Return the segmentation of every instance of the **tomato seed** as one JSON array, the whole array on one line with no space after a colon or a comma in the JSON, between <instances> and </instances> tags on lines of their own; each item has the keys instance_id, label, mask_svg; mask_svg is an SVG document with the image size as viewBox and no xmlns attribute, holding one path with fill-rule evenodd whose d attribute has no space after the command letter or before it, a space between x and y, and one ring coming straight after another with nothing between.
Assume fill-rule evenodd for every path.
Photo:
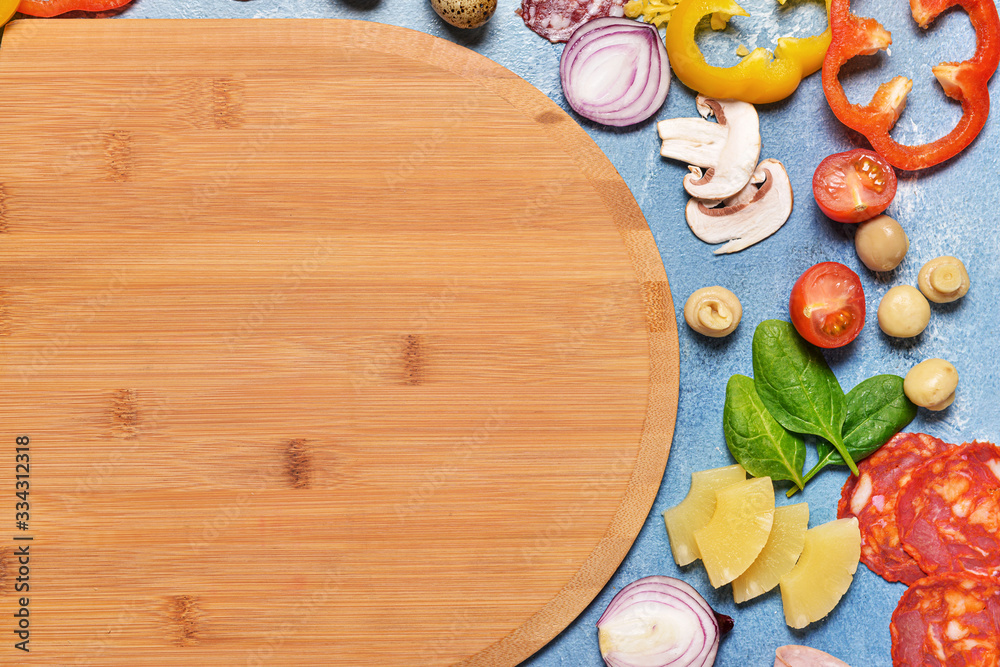
<instances>
[{"instance_id":1,"label":"tomato seed","mask_svg":"<svg viewBox=\"0 0 1000 667\"><path fill-rule=\"evenodd\" d=\"M831 336L837 336L843 333L849 327L853 320L853 316L849 313L844 311L839 311L826 316L823 321L822 330L827 334Z\"/></svg>"},{"instance_id":2,"label":"tomato seed","mask_svg":"<svg viewBox=\"0 0 1000 667\"><path fill-rule=\"evenodd\" d=\"M887 176L885 170L875 161L868 156L863 156L852 163L852 165L856 171L865 176L868 183L868 187L876 193L881 193L884 189L887 183Z\"/></svg>"}]
</instances>

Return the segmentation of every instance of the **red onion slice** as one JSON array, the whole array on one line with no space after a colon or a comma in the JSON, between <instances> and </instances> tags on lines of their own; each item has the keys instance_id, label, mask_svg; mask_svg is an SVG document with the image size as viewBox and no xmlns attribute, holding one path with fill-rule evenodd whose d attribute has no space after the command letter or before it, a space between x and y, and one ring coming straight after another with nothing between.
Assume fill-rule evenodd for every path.
<instances>
[{"instance_id":1,"label":"red onion slice","mask_svg":"<svg viewBox=\"0 0 1000 667\"><path fill-rule=\"evenodd\" d=\"M582 116L599 123L614 126L627 126L646 120L656 113L666 100L670 82L669 64L664 44L654 26L622 18L598 18L584 24L573 33L564 49L560 63L560 77L565 98L571 107Z\"/></svg>"},{"instance_id":2,"label":"red onion slice","mask_svg":"<svg viewBox=\"0 0 1000 667\"><path fill-rule=\"evenodd\" d=\"M594 111L591 118L600 122L616 117L632 117L636 114L641 114L651 106L656 104L650 115L658 110L666 96L656 102L661 76L660 67L653 67L660 61L656 50L663 45L658 38L652 41L647 40L641 49L639 44L631 44L626 47L617 42L614 46L607 46L605 40L610 40L615 32L620 37L620 26L614 26L590 33L594 37L589 44L599 43L606 44L602 48L607 51L613 51L619 60L624 57L632 58L634 67L624 73L614 72L621 82L627 82L628 88L623 95L616 96L610 91L597 96L591 96L595 105L601 103L611 105L609 111ZM599 89L599 85L586 76L582 64L590 64L582 50L574 60L574 64L569 77L578 81L586 81L584 93ZM613 69L611 67L601 68L608 63L595 63L591 70ZM649 75L644 77L639 74L648 71ZM629 40L634 35L627 35ZM633 32L630 25L629 32Z\"/></svg>"},{"instance_id":3,"label":"red onion slice","mask_svg":"<svg viewBox=\"0 0 1000 667\"><path fill-rule=\"evenodd\" d=\"M683 581L663 576L651 576L636 581L624 587L613 599L597 623L602 656L609 667L710 667L715 661L721 630L716 614L698 592ZM718 617L727 621L727 628L732 626L729 617Z\"/></svg>"}]
</instances>

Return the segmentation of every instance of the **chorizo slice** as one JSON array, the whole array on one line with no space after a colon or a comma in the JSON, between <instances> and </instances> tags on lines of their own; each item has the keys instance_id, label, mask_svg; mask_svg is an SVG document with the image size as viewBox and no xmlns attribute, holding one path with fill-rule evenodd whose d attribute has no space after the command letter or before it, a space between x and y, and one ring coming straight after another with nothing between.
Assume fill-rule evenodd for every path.
<instances>
[{"instance_id":1,"label":"chorizo slice","mask_svg":"<svg viewBox=\"0 0 1000 667\"><path fill-rule=\"evenodd\" d=\"M900 540L904 548L929 575L944 572L967 572L995 577L1000 576L1000 448L990 442L977 442L965 444L946 453L933 457L916 470L902 487L896 509Z\"/></svg>"},{"instance_id":2,"label":"chorizo slice","mask_svg":"<svg viewBox=\"0 0 1000 667\"><path fill-rule=\"evenodd\" d=\"M945 573L924 578L909 587L900 600L891 618L892 658L894 667L997 667L1000 660L1000 582L994 578L958 573Z\"/></svg>"},{"instance_id":3,"label":"chorizo slice","mask_svg":"<svg viewBox=\"0 0 1000 667\"><path fill-rule=\"evenodd\" d=\"M907 483L915 470L934 456L951 450L955 446L928 435L920 433L898 433L873 454L858 464L859 476L849 476L844 485L838 507L838 518L857 517L862 537L861 560L869 569L890 582L900 581L909 585L926 575L917 562L902 546L896 519L896 512L900 491Z\"/></svg>"}]
</instances>

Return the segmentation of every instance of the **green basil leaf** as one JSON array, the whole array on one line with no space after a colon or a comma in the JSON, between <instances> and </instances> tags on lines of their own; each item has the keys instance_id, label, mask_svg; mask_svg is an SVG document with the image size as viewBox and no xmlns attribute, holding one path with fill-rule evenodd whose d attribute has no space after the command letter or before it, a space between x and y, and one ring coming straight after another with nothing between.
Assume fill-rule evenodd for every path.
<instances>
[{"instance_id":1,"label":"green basil leaf","mask_svg":"<svg viewBox=\"0 0 1000 667\"><path fill-rule=\"evenodd\" d=\"M762 402L777 422L790 431L816 435L829 441L847 462L853 473L857 472L856 465L844 448L842 429L846 415L844 392L819 350L800 337L789 322L767 319L757 327L753 337L752 354L755 386Z\"/></svg>"},{"instance_id":2,"label":"green basil leaf","mask_svg":"<svg viewBox=\"0 0 1000 667\"><path fill-rule=\"evenodd\" d=\"M917 408L905 395L903 389L903 378L895 375L876 375L855 386L846 396L846 416L843 428L844 447L856 462L868 457L913 420L917 413ZM824 458L822 451L820 460L807 476L807 480L825 465L844 465L844 459L835 451L830 450Z\"/></svg>"},{"instance_id":3,"label":"green basil leaf","mask_svg":"<svg viewBox=\"0 0 1000 667\"><path fill-rule=\"evenodd\" d=\"M740 375L733 375L727 384L723 418L723 425L728 448L736 460L753 476L793 481L801 490L804 484L801 473L804 465L806 452L804 441L784 429L771 415L760 400L751 378Z\"/></svg>"}]
</instances>

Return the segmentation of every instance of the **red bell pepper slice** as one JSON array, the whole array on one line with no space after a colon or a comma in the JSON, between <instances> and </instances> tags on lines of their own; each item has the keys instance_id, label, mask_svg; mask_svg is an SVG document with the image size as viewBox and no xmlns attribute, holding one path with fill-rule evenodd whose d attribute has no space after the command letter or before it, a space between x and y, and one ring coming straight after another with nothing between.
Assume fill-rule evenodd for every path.
<instances>
[{"instance_id":1,"label":"red bell pepper slice","mask_svg":"<svg viewBox=\"0 0 1000 667\"><path fill-rule=\"evenodd\" d=\"M832 38L822 69L823 89L832 111L841 122L866 136L873 148L898 169L915 170L936 165L954 156L970 144L984 127L989 111L988 82L1000 62L1000 20L993 0L910 0L912 18L924 29L946 9L958 5L966 11L976 34L977 44L973 57L960 63L944 62L931 69L946 95L961 102L963 114L956 127L947 135L935 141L917 146L905 146L888 136L905 106L912 80L899 76L879 86L869 105L850 104L837 77L844 62L858 55L871 55L891 44L891 34L873 18L855 16L850 10L850 0L832 0L830 11Z\"/></svg>"},{"instance_id":2,"label":"red bell pepper slice","mask_svg":"<svg viewBox=\"0 0 1000 667\"><path fill-rule=\"evenodd\" d=\"M116 9L128 4L132 0L22 0L18 7L18 12L26 15L38 17L51 17L72 11L79 11L98 12Z\"/></svg>"}]
</instances>

